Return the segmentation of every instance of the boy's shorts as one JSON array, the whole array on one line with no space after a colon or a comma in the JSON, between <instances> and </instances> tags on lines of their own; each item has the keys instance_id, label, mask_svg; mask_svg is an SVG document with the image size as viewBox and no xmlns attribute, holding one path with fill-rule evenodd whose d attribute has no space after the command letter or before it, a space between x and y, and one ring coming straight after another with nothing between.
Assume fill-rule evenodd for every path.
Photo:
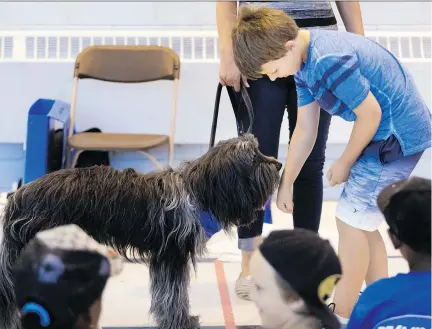
<instances>
[{"instance_id":1,"label":"boy's shorts","mask_svg":"<svg viewBox=\"0 0 432 329\"><path fill-rule=\"evenodd\" d=\"M422 152L408 156L402 156L398 160L382 164L379 158L361 155L352 168L350 174L342 192L336 211L336 217L343 222L353 227L367 231L374 231L378 229L384 218L377 206L377 198L380 192L386 187L396 181L408 178L416 166L424 152Z\"/></svg>"}]
</instances>

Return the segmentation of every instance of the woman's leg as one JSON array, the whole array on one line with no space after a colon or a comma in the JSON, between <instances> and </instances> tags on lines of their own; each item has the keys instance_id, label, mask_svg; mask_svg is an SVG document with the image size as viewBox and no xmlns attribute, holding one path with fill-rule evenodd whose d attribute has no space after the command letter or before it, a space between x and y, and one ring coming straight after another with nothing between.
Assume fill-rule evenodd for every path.
<instances>
[{"instance_id":1,"label":"woman's leg","mask_svg":"<svg viewBox=\"0 0 432 329\"><path fill-rule=\"evenodd\" d=\"M294 204L293 215L294 227L308 229L317 232L319 228L322 209L323 197L323 171L325 159L325 153L331 119L331 115L321 109L317 139L312 151L301 170L293 186L293 200ZM297 96L295 84L293 78L290 84L287 104L290 134L290 140L294 131L297 120Z\"/></svg>"},{"instance_id":2,"label":"woman's leg","mask_svg":"<svg viewBox=\"0 0 432 329\"><path fill-rule=\"evenodd\" d=\"M264 155L276 157L277 159L279 146L280 130L285 109L287 91L285 79L279 79L273 82L266 77L263 78L249 82L248 92L254 109L254 119L252 127L252 132L258 141L260 150ZM264 211L259 211L257 220L247 227L238 227L239 248L242 252L242 260L241 273L239 279L236 284L236 293L241 298L249 300L250 283L249 276L249 264L252 253L260 243L264 219ZM239 112L240 118L245 123L245 130L248 126L248 115L243 103ZM236 93L237 103L240 103L241 98L240 93Z\"/></svg>"}]
</instances>

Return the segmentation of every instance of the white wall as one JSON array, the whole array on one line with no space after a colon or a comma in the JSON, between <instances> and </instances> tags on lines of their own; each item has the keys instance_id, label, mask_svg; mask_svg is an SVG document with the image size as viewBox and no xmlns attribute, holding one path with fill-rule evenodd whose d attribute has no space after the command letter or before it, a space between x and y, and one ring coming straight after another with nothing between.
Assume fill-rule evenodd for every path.
<instances>
[{"instance_id":1,"label":"white wall","mask_svg":"<svg viewBox=\"0 0 432 329\"><path fill-rule=\"evenodd\" d=\"M118 28L183 30L188 29L215 29L215 2L154 2L0 2L0 31L44 29L114 29ZM72 63L8 63L0 61L0 190L8 191L12 183L22 176L24 163L21 145L25 139L27 113L31 104L38 98L55 98L70 101L72 88ZM80 90L78 129L84 129L95 125L106 131L153 132L166 131L168 120L164 106L169 106L170 95L168 87L161 83L141 90L140 86L104 87L99 83L85 81ZM176 162L197 156L205 150L208 142L216 87L218 80L218 64L183 64L179 100L176 136L177 144L202 144L197 147L190 145L195 151L185 151L186 147L180 145L176 149ZM366 31L431 31L432 19L432 2L390 2L362 1L361 6ZM327 168L339 154L343 143L348 140L351 125L334 117L329 139ZM428 105L432 107L431 62L419 64L406 64L414 76L420 90ZM224 92L222 100L217 139L223 139L235 135L235 125L227 97ZM145 169L150 168L150 164L143 164L141 159L127 159L114 156L113 161L118 167L140 165ZM430 177L430 151L417 171L423 176ZM339 189L325 189L325 199L336 199ZM281 145L288 142L288 129L285 121L281 137ZM120 120L116 114L130 113ZM286 146L281 146L281 150L286 150ZM342 19L337 15L340 25Z\"/></svg>"},{"instance_id":2,"label":"white wall","mask_svg":"<svg viewBox=\"0 0 432 329\"><path fill-rule=\"evenodd\" d=\"M70 2L66 3L60 2L0 2L0 29L6 29L13 26L56 25L111 25L148 26L192 26L215 25L215 2L159 2ZM361 5L365 24L368 29L394 29L403 30L420 28L430 30L432 4L426 1L422 2L408 1L404 2L398 1L393 2L363 1Z\"/></svg>"},{"instance_id":3,"label":"white wall","mask_svg":"<svg viewBox=\"0 0 432 329\"><path fill-rule=\"evenodd\" d=\"M89 29L132 26L136 28L159 29L215 28L215 2L130 2L126 3L114 2L47 2L23 3L0 2L0 30L79 28ZM89 83L85 82L83 86L91 86L90 89L82 89L78 119L78 130L97 125L105 131L150 131L163 130L167 117L161 114L164 106L169 105L169 89L158 85L144 89L108 86L107 88L98 83ZM0 142L15 142L22 143L25 139L26 117L29 106L39 97L54 98L70 101L72 84L72 63L62 64L0 63L0 90L4 96L0 97ZM216 86L218 80L218 64L184 64L182 70L176 136L177 143L207 143ZM367 30L424 31L431 28L431 14L432 4L428 2L361 2L364 22ZM431 63L406 64L415 77L422 95L431 107ZM232 136L235 132L235 127L228 103L225 96L221 105L222 106L218 137L223 138ZM335 117L328 143L345 143L348 139L351 125ZM120 108L123 114L128 110L132 113L122 122L115 117ZM288 139L288 132L286 128L282 133L281 143L286 143Z\"/></svg>"},{"instance_id":4,"label":"white wall","mask_svg":"<svg viewBox=\"0 0 432 329\"><path fill-rule=\"evenodd\" d=\"M164 133L168 132L171 93L170 84L163 82L145 86L141 85L117 85L85 80L80 83L77 117L77 129L82 130L95 126L105 131ZM25 141L27 112L32 103L39 98L49 98L60 99L70 102L72 94L72 77L73 63L50 63L36 64L26 63L24 64L0 64L0 91L7 91L0 99L0 142L21 143ZM176 137L176 144L192 143L203 144L208 143L218 76L218 64L183 64L179 91ZM236 132L234 118L225 90L222 97L217 134L218 139L231 138ZM431 93L432 85L430 76L431 64L410 64L409 68L419 82L419 89L432 109ZM328 143L344 143L348 141L352 124L337 117L333 117ZM281 135L281 143L285 145L288 141L288 125L285 121Z\"/></svg>"}]
</instances>

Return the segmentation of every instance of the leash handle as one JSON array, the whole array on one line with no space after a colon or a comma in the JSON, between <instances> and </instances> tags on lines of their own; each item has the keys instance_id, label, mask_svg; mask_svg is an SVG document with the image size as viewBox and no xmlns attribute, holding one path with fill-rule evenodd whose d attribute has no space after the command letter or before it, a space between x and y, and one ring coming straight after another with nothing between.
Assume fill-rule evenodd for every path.
<instances>
[{"instance_id":1,"label":"leash handle","mask_svg":"<svg viewBox=\"0 0 432 329\"><path fill-rule=\"evenodd\" d=\"M221 83L219 83L217 89L215 102L214 106L214 110L212 123L211 132L210 138L209 149L213 148L215 142L215 138L217 126L218 116L219 112L219 108L221 96L221 92L223 87Z\"/></svg>"},{"instance_id":2,"label":"leash handle","mask_svg":"<svg viewBox=\"0 0 432 329\"><path fill-rule=\"evenodd\" d=\"M238 135L243 135L251 132L254 118L254 112L251 100L246 87L241 80L241 98L238 104L237 99L234 89L232 87L226 86L227 92L231 102L236 120ZM214 148L217 125L220 103L221 94L223 86L220 82L217 87L214 109L212 125L210 138L209 149ZM242 109L242 104L243 102L248 113L249 121L249 127L245 131L244 126L240 113Z\"/></svg>"}]
</instances>

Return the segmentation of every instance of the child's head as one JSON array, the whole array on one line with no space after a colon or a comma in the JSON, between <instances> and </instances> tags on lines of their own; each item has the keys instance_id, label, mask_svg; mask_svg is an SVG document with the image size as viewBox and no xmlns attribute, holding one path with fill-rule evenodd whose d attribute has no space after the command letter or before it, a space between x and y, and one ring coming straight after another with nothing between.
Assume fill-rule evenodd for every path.
<instances>
[{"instance_id":1,"label":"child's head","mask_svg":"<svg viewBox=\"0 0 432 329\"><path fill-rule=\"evenodd\" d=\"M238 20L232 31L232 39L235 62L241 73L250 79L255 79L259 78L263 75L268 75L270 79L274 79L284 77L295 74L301 67L303 48L298 37L299 29L294 20L283 11L269 8L261 7L241 6Z\"/></svg>"},{"instance_id":2,"label":"child's head","mask_svg":"<svg viewBox=\"0 0 432 329\"><path fill-rule=\"evenodd\" d=\"M378 205L381 211L384 215L389 228L389 235L395 248L400 250L405 259L412 265L419 257L424 256L429 259L431 254L431 180L417 177L413 177L408 179L402 180L388 186L381 192L378 198Z\"/></svg>"},{"instance_id":3,"label":"child's head","mask_svg":"<svg viewBox=\"0 0 432 329\"><path fill-rule=\"evenodd\" d=\"M13 268L15 295L20 312L23 329L88 329L97 327L101 311L101 298L107 281L110 276L118 274L121 269L120 260L110 257L110 250L106 247L99 244L89 236L76 225L67 225L38 233L35 237L23 250Z\"/></svg>"},{"instance_id":4,"label":"child's head","mask_svg":"<svg viewBox=\"0 0 432 329\"><path fill-rule=\"evenodd\" d=\"M310 329L326 327L334 329L339 327L339 323L326 304L341 274L341 266L338 258L328 241L321 239L318 235L311 231L301 229L273 231L262 243L251 259L251 273L254 286L252 293L252 298L258 308L263 326L269 329L287 329L292 328L301 329L306 328Z\"/></svg>"}]
</instances>

